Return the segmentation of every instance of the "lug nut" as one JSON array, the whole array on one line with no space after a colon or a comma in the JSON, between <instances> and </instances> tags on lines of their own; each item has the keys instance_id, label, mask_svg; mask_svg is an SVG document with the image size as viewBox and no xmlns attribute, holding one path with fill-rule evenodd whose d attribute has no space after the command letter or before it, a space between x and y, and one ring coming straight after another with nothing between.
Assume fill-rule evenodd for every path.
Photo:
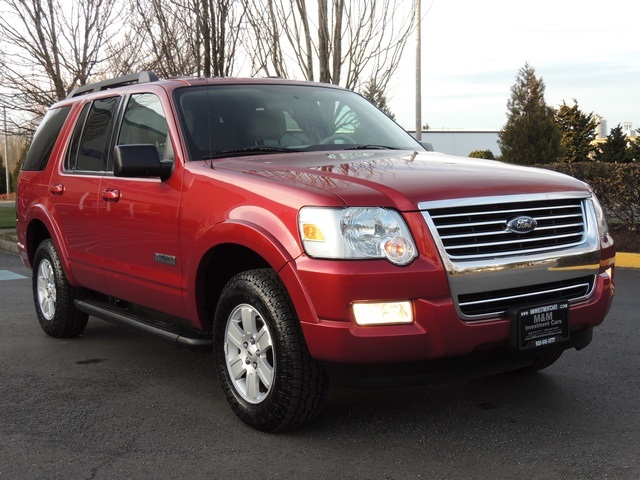
<instances>
[{"instance_id":1,"label":"lug nut","mask_svg":"<svg viewBox=\"0 0 640 480\"><path fill-rule=\"evenodd\" d=\"M247 357L245 360L245 362L247 365L251 363L250 359Z\"/></svg>"}]
</instances>

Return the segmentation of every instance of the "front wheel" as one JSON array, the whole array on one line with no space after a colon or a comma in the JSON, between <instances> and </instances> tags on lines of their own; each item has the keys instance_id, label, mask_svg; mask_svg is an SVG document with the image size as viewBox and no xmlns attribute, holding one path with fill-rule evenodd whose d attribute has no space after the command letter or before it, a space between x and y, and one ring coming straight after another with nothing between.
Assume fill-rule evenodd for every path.
<instances>
[{"instance_id":1,"label":"front wheel","mask_svg":"<svg viewBox=\"0 0 640 480\"><path fill-rule=\"evenodd\" d=\"M223 289L214 318L214 354L217 372L227 400L235 414L243 421L254 428L264 431L279 431L294 428L313 419L319 411L328 387L328 380L323 367L310 356L293 306L284 286L272 269L263 269L243 272L233 277Z\"/></svg>"},{"instance_id":2,"label":"front wheel","mask_svg":"<svg viewBox=\"0 0 640 480\"><path fill-rule=\"evenodd\" d=\"M77 310L74 305L74 290L69 284L64 273L56 247L50 238L41 243L35 253L32 283L32 288L36 311L41 327L45 333L53 337L62 338L74 337L80 335L85 329L88 319L88 315Z\"/></svg>"}]
</instances>

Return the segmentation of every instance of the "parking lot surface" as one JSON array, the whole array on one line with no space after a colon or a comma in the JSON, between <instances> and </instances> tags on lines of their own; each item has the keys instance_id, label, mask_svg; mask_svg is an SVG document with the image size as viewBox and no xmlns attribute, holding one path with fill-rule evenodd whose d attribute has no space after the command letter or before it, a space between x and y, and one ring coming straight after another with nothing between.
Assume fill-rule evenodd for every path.
<instances>
[{"instance_id":1,"label":"parking lot surface","mask_svg":"<svg viewBox=\"0 0 640 480\"><path fill-rule=\"evenodd\" d=\"M570 351L545 372L523 376L511 374L459 382L398 389L353 389L333 386L319 419L303 429L275 435L254 431L238 421L227 406L212 367L212 355L180 351L93 318L82 337L63 341L47 337L38 325L31 299L30 273L14 254L0 253L0 478L94 479L143 478L399 478L480 479L488 478L567 479L640 479L640 358L639 347L640 271L620 269L616 272L617 298L606 322L594 332L593 344L580 352Z\"/></svg>"}]
</instances>

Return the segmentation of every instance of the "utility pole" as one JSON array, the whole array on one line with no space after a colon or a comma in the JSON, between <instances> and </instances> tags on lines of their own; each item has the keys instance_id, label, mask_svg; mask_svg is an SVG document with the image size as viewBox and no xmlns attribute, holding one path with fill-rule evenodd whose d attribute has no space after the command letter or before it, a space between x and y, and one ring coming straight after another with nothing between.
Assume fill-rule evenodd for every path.
<instances>
[{"instance_id":1,"label":"utility pole","mask_svg":"<svg viewBox=\"0 0 640 480\"><path fill-rule=\"evenodd\" d=\"M422 141L421 98L421 0L416 0L415 14L416 28L416 74L415 121L415 137L418 141Z\"/></svg>"},{"instance_id":2,"label":"utility pole","mask_svg":"<svg viewBox=\"0 0 640 480\"><path fill-rule=\"evenodd\" d=\"M8 152L8 134L7 123L6 110L6 106L3 106L4 128L4 158L6 174L6 193L9 194L10 192L10 174Z\"/></svg>"}]
</instances>

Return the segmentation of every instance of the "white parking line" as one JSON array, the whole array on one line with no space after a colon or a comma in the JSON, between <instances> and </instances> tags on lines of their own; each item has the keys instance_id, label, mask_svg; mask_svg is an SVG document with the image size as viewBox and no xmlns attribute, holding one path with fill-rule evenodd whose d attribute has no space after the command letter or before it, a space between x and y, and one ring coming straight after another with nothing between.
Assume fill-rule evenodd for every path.
<instances>
[{"instance_id":1,"label":"white parking line","mask_svg":"<svg viewBox=\"0 0 640 480\"><path fill-rule=\"evenodd\" d=\"M29 278L24 276L8 270L0 270L0 281L7 280L16 280Z\"/></svg>"}]
</instances>

